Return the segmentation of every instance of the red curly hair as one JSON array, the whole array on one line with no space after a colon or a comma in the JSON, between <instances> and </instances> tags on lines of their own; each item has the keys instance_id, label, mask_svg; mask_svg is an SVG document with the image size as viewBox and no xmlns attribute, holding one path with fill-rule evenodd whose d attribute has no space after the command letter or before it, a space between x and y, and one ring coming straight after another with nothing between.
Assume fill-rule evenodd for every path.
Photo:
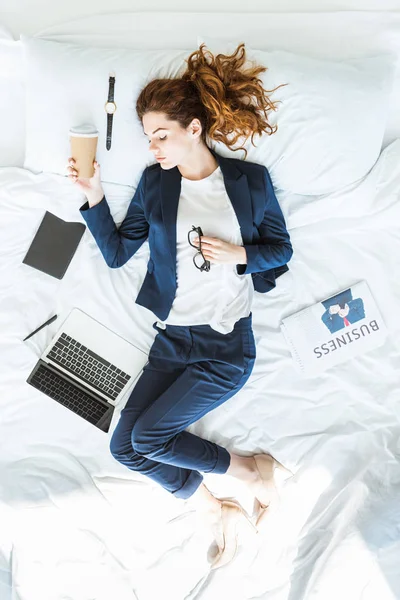
<instances>
[{"instance_id":1,"label":"red curly hair","mask_svg":"<svg viewBox=\"0 0 400 600\"><path fill-rule=\"evenodd\" d=\"M265 90L258 76L268 68L261 66L253 66L245 70L240 70L246 60L244 43L240 44L232 55L219 54L214 57L204 43L188 57L186 71L179 78L155 79L149 82L140 93L136 103L136 111L140 121L147 112L163 112L168 119L178 121L183 128L187 127L194 118L198 118L202 126L201 138L206 145L207 134L210 139L223 142L226 146L235 151L242 149L248 154L244 147L233 148L239 138L244 137L246 141L251 134L251 143L255 146L253 139L255 134L261 135L265 131L269 136L277 131L277 125L271 126L268 121L268 113L276 108L277 102L272 102L268 96L281 86L269 91Z\"/></svg>"}]
</instances>

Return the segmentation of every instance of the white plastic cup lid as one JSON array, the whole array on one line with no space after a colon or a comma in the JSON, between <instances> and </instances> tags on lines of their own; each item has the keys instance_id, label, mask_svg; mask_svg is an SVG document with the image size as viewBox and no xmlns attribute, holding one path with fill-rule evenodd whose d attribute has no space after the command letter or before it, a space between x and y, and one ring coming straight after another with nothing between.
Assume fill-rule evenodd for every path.
<instances>
[{"instance_id":1,"label":"white plastic cup lid","mask_svg":"<svg viewBox=\"0 0 400 600\"><path fill-rule=\"evenodd\" d=\"M74 126L76 127L71 127L69 131L69 135L75 137L98 137L98 131L95 126L88 124L82 124L84 125Z\"/></svg>"}]
</instances>

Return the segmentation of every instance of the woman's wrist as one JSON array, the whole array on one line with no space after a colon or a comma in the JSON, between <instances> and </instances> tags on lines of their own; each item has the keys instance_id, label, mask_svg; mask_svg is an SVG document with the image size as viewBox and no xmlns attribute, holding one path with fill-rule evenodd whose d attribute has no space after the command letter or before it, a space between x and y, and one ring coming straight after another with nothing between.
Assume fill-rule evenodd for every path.
<instances>
[{"instance_id":1,"label":"woman's wrist","mask_svg":"<svg viewBox=\"0 0 400 600\"><path fill-rule=\"evenodd\" d=\"M239 246L238 249L238 257L237 264L247 264L247 254L245 249L243 246Z\"/></svg>"},{"instance_id":2,"label":"woman's wrist","mask_svg":"<svg viewBox=\"0 0 400 600\"><path fill-rule=\"evenodd\" d=\"M90 208L101 202L104 196L104 192L101 190L97 193L92 195L92 194L86 196L88 203Z\"/></svg>"}]
</instances>

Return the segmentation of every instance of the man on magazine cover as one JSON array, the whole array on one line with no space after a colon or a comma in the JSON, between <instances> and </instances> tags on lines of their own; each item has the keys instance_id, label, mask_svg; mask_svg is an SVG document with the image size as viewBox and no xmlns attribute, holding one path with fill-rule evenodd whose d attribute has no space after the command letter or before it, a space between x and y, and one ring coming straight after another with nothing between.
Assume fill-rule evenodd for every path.
<instances>
[{"instance_id":1,"label":"man on magazine cover","mask_svg":"<svg viewBox=\"0 0 400 600\"><path fill-rule=\"evenodd\" d=\"M364 318L365 318L365 313L363 301L361 298L353 299L351 289L348 289L322 302L322 304L326 310L321 317L322 320L331 333L334 333Z\"/></svg>"}]
</instances>

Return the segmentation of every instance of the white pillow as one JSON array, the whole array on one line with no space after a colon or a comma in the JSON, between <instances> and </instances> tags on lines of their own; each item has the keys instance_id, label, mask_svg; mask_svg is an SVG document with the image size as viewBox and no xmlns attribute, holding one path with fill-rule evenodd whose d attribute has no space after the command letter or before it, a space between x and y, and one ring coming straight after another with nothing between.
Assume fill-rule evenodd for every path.
<instances>
[{"instance_id":1,"label":"white pillow","mask_svg":"<svg viewBox=\"0 0 400 600\"><path fill-rule=\"evenodd\" d=\"M361 178L369 171L379 155L386 122L394 69L392 57L382 56L334 63L281 51L267 52L247 48L246 53L249 59L269 68L262 76L264 88L271 89L281 83L290 83L273 94L273 99L283 100L276 113L271 113L270 121L279 125L278 132L271 136L254 137L257 148L247 142L247 160L266 165L270 169L275 187L307 195L329 193ZM142 169L155 161L135 112L136 99L144 85L154 77L178 77L186 67L185 60L192 50L143 51L111 48L93 48L21 36L25 59L26 95L26 150L24 167L35 172L46 171L65 174L66 159L70 155L68 133L70 126L85 122L92 122L100 131L97 159L101 166L102 180L121 184L136 185ZM108 92L108 77L110 70L116 73L115 100L118 109L114 117L112 149L105 149L106 117L104 106ZM239 43L219 43L209 38L199 38L198 44L204 41L212 52L232 52ZM231 151L223 144L209 141L221 155L244 158L244 153Z\"/></svg>"},{"instance_id":2,"label":"white pillow","mask_svg":"<svg viewBox=\"0 0 400 600\"><path fill-rule=\"evenodd\" d=\"M21 43L10 39L0 39L0 167L14 166L23 167L25 151L25 87Z\"/></svg>"},{"instance_id":3,"label":"white pillow","mask_svg":"<svg viewBox=\"0 0 400 600\"><path fill-rule=\"evenodd\" d=\"M113 48L93 48L21 36L24 53L26 75L26 151L24 167L35 172L46 171L65 175L67 159L70 155L68 131L71 126L89 122L99 129L97 159L101 166L102 180L125 185L136 185L140 174L147 165L154 163L154 156L149 152L147 139L143 133L142 125L137 117L135 107L138 95L147 82L156 77L174 77L180 75L187 66L184 61L191 51L163 50L147 51ZM107 119L104 106L108 96L108 80L110 71L115 72L115 102L117 107L113 120L112 147L106 151L106 135Z\"/></svg>"},{"instance_id":4,"label":"white pillow","mask_svg":"<svg viewBox=\"0 0 400 600\"><path fill-rule=\"evenodd\" d=\"M370 170L380 154L389 108L390 94L394 78L396 57L385 55L334 62L307 57L283 51L261 51L245 46L247 61L265 66L269 69L260 75L264 89L271 90L281 83L290 84L279 89L271 96L271 100L282 100L276 112L269 113L269 123L278 125L277 133L270 135L254 136L255 148L249 139L245 146L248 151L246 160L264 164L270 171L274 185L278 188L300 194L315 195L329 193L360 179ZM203 42L213 54L231 54L241 42L225 42L202 36L198 36L198 46ZM245 157L243 151L230 151L223 143L212 143L215 150L225 156Z\"/></svg>"}]
</instances>

